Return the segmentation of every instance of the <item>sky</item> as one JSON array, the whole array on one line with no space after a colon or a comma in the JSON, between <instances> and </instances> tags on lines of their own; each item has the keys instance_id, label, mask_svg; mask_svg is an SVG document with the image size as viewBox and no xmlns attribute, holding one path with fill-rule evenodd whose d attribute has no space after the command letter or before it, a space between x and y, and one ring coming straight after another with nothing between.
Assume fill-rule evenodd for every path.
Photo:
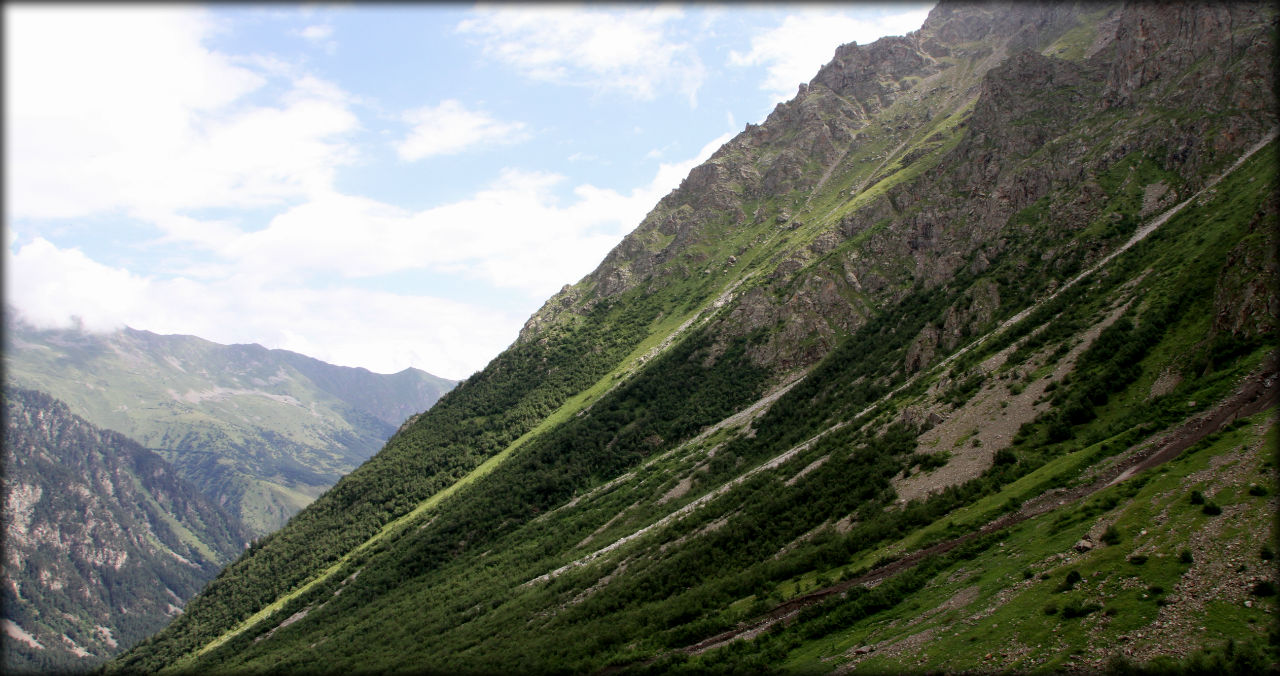
<instances>
[{"instance_id":1,"label":"sky","mask_svg":"<svg viewBox=\"0 0 1280 676\"><path fill-rule=\"evenodd\" d=\"M107 331L124 327L292 350L333 363L388 374L412 366L446 378L467 378L512 343L527 318L563 285L578 282L694 167L750 123L759 123L831 59L837 45L918 30L934 2L885 4L499 5L4 4L4 294L6 304L35 326Z\"/></svg>"}]
</instances>

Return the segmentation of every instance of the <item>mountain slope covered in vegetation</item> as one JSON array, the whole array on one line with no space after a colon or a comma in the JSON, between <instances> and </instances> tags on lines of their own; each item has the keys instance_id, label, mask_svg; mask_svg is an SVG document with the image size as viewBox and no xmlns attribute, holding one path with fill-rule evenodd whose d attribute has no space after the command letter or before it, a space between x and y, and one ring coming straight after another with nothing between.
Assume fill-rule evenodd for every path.
<instances>
[{"instance_id":1,"label":"mountain slope covered in vegetation","mask_svg":"<svg viewBox=\"0 0 1280 676\"><path fill-rule=\"evenodd\" d=\"M300 354L253 345L225 346L191 336L167 336L127 328L107 335L71 330L37 330L11 315L6 323L5 368L8 381L52 394L93 424L127 434L173 463L181 475L236 514L259 535L270 532L381 447L405 419L430 407L454 383L413 368L391 375L374 374L364 369L334 366Z\"/></svg>"},{"instance_id":2,"label":"mountain slope covered in vegetation","mask_svg":"<svg viewBox=\"0 0 1280 676\"><path fill-rule=\"evenodd\" d=\"M223 572L173 625L110 665L112 669L432 670L452 672L913 669L1025 669L1186 660L1245 668L1276 661L1273 541L1277 318L1276 112L1271 97L1277 13L1268 4L940 4L917 33L838 49L832 61L760 125L752 125L689 174L587 278L565 288L532 317L513 346L390 439L385 448Z\"/></svg>"},{"instance_id":3,"label":"mountain slope covered in vegetation","mask_svg":"<svg viewBox=\"0 0 1280 676\"><path fill-rule=\"evenodd\" d=\"M71 413L66 405L43 393L17 388L5 388L3 457L5 496L3 587L4 665L6 671L58 671L91 667L162 628L186 602L247 546L251 535L238 521L181 478L166 461L121 434L97 428Z\"/></svg>"}]
</instances>

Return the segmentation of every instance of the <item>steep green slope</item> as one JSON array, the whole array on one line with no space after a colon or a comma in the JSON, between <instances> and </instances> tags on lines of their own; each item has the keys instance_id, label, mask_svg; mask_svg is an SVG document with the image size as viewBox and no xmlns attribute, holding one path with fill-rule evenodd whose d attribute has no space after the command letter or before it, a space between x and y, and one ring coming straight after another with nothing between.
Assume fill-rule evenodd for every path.
<instances>
[{"instance_id":1,"label":"steep green slope","mask_svg":"<svg viewBox=\"0 0 1280 676\"><path fill-rule=\"evenodd\" d=\"M160 457L120 434L99 429L71 414L65 405L43 393L14 388L4 392L5 559L3 570L4 667L8 673L89 668L163 627L203 585L245 548L251 535L235 518L208 500Z\"/></svg>"},{"instance_id":2,"label":"steep green slope","mask_svg":"<svg viewBox=\"0 0 1280 676\"><path fill-rule=\"evenodd\" d=\"M1081 483L1113 457L1126 458L1225 399L1276 348L1274 110L1242 94L1247 87L1269 88L1275 14L1266 6L1018 6L1002 9L945 4L914 35L843 48L797 96L699 166L589 277L561 292L530 320L516 345L391 440L385 449L221 575L172 626L112 666L126 668L331 670L402 668L484 672L675 668L685 647L787 607L817 586L971 532L1056 488ZM806 657L811 636L800 631L798 643L733 642L688 664L718 669L757 664L835 667ZM906 569L899 591L838 621L876 617L928 583L950 560Z\"/></svg>"},{"instance_id":3,"label":"steep green slope","mask_svg":"<svg viewBox=\"0 0 1280 676\"><path fill-rule=\"evenodd\" d=\"M37 330L12 317L6 324L5 375L13 383L51 393L94 424L126 433L172 462L182 475L237 514L259 534L274 530L336 480L373 454L406 418L430 407L453 383L412 368L389 376L360 369L334 366L295 353L252 345L225 346L189 336L165 336L129 329L110 334L91 334L68 330Z\"/></svg>"}]
</instances>

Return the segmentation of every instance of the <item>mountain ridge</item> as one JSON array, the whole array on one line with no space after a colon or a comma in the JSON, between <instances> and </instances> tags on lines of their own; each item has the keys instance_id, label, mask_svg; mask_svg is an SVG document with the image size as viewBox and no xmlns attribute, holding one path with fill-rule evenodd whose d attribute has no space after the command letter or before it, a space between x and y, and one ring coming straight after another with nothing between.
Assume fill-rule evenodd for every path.
<instances>
[{"instance_id":1,"label":"mountain ridge","mask_svg":"<svg viewBox=\"0 0 1280 676\"><path fill-rule=\"evenodd\" d=\"M242 517L259 534L275 529L302 506L374 452L406 418L430 407L454 383L412 368L387 376L359 368L334 366L305 355L255 345L222 345L193 336L168 336L128 328L105 334L32 327L11 314L6 327L6 378L18 384L51 393L96 425L121 431L165 456L188 479Z\"/></svg>"},{"instance_id":2,"label":"mountain ridge","mask_svg":"<svg viewBox=\"0 0 1280 676\"><path fill-rule=\"evenodd\" d=\"M551 298L505 353L391 438L386 447L192 601L191 612L112 668L375 668L452 671L654 671L830 670L863 664L868 637L916 638L918 650L870 659L878 669L1058 669L1159 651L1187 659L1245 659L1213 652L1212 642L1234 635L1255 651L1268 640L1258 625L1276 605L1215 561L1246 565L1241 549L1264 547L1271 499L1247 480L1276 472L1262 442L1277 433L1269 411L1220 428L1172 462L1002 532L797 616L795 624L694 657L676 652L809 592L983 525L1094 472L1222 400L1277 347L1274 322L1241 318L1243 308L1272 308L1277 295L1249 281L1275 268L1275 109L1239 92L1271 89L1276 13L1265 5L975 5L948 2L910 36L844 48L797 96L713 154L589 275ZM1185 623L1209 589L1236 604L1215 608L1211 633L1173 637L1152 623ZM1231 530L1179 497L1192 489L1251 527ZM1004 635L1021 648L996 659L978 639ZM883 59L948 65L898 75ZM1138 527L1156 505L1165 511L1161 529ZM1203 26L1214 41L1198 42L1185 26ZM860 91L846 101L829 84ZM911 609L947 606L938 618ZM992 612L963 611L977 599Z\"/></svg>"}]
</instances>

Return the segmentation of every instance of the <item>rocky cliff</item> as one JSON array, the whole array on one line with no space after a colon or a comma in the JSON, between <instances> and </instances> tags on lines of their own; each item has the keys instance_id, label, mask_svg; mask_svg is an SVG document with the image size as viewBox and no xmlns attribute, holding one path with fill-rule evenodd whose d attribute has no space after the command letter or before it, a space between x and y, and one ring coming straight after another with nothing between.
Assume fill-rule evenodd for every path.
<instances>
[{"instance_id":1,"label":"rocky cliff","mask_svg":"<svg viewBox=\"0 0 1280 676\"><path fill-rule=\"evenodd\" d=\"M223 511L182 478L163 459L120 434L95 427L70 412L66 405L40 392L11 388L5 390L4 433L5 518L3 578L4 666L9 673L87 668L120 652L164 626L190 598L248 545L250 534L235 517Z\"/></svg>"},{"instance_id":2,"label":"rocky cliff","mask_svg":"<svg viewBox=\"0 0 1280 676\"><path fill-rule=\"evenodd\" d=\"M789 328L757 351L759 361L784 370L811 365L843 334L860 326L870 310L900 300L907 279L937 286L966 264L980 269L1007 247L1009 218L1043 198L1050 199L1039 233L1026 226L1016 233L1040 237L1041 248L1056 255L1062 239L1125 210L1090 178L1105 174L1128 158L1145 157L1169 177L1140 186L1178 184L1163 195L1166 205L1197 188L1209 170L1219 169L1276 124L1271 97L1252 94L1274 91L1268 36L1272 19L1259 5L993 3L976 6L943 2L918 32L865 46L845 45L791 101L779 105L762 125L751 125L693 172L588 277L549 300L521 335L525 340L568 308L588 312L597 301L642 285L648 293L689 276L716 274L737 264L744 251L709 245L727 233L754 233L740 246L768 259L770 281L743 295L732 334L742 335L787 317ZM1063 251L1070 265L1082 265L1104 249ZM1080 190L1051 196L1055 186L1080 182Z\"/></svg>"}]
</instances>

